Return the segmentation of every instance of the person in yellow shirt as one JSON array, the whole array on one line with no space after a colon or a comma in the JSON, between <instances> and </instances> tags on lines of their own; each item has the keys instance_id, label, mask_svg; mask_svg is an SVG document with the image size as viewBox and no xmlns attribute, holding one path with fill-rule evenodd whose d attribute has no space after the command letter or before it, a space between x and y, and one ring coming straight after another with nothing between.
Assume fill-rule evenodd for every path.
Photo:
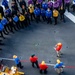
<instances>
[{"instance_id":1,"label":"person in yellow shirt","mask_svg":"<svg viewBox=\"0 0 75 75\"><path fill-rule=\"evenodd\" d=\"M35 19L34 12L34 7L31 3L28 8L29 13L30 15L32 21L34 16Z\"/></svg>"},{"instance_id":2,"label":"person in yellow shirt","mask_svg":"<svg viewBox=\"0 0 75 75\"><path fill-rule=\"evenodd\" d=\"M20 13L19 15L19 19L21 24L21 27L24 28L25 26L25 16Z\"/></svg>"},{"instance_id":3,"label":"person in yellow shirt","mask_svg":"<svg viewBox=\"0 0 75 75\"><path fill-rule=\"evenodd\" d=\"M54 9L53 12L53 16L55 21L54 25L58 24L57 23L57 19L59 14L58 10Z\"/></svg>"}]
</instances>

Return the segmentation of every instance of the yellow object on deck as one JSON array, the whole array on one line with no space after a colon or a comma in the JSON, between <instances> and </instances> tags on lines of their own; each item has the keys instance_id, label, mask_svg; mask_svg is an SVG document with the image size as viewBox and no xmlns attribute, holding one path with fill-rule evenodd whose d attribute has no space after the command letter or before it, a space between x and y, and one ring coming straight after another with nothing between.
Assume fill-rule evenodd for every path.
<instances>
[{"instance_id":1,"label":"yellow object on deck","mask_svg":"<svg viewBox=\"0 0 75 75\"><path fill-rule=\"evenodd\" d=\"M20 72L18 71L19 74L24 75L24 72Z\"/></svg>"},{"instance_id":2,"label":"yellow object on deck","mask_svg":"<svg viewBox=\"0 0 75 75\"><path fill-rule=\"evenodd\" d=\"M11 70L9 67L5 66L4 65L3 71L0 72L0 75L24 75L24 72L19 72L17 67L13 66L12 65Z\"/></svg>"}]
</instances>

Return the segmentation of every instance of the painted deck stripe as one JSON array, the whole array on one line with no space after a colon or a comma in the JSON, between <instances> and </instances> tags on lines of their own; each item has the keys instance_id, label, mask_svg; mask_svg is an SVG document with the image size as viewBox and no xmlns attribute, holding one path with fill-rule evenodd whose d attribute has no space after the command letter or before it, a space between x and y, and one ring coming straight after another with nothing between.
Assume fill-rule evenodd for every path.
<instances>
[{"instance_id":1,"label":"painted deck stripe","mask_svg":"<svg viewBox=\"0 0 75 75\"><path fill-rule=\"evenodd\" d=\"M65 15L67 17L74 23L75 23L75 16L71 13L66 10Z\"/></svg>"}]
</instances>

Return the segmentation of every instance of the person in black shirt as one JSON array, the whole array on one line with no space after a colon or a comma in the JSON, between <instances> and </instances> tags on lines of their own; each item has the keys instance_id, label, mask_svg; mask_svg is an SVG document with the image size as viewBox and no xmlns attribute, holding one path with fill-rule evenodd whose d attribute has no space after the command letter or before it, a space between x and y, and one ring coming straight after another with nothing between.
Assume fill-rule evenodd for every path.
<instances>
[{"instance_id":1,"label":"person in black shirt","mask_svg":"<svg viewBox=\"0 0 75 75\"><path fill-rule=\"evenodd\" d=\"M31 24L30 21L29 15L27 11L26 11L24 15L25 17L26 24L29 25Z\"/></svg>"},{"instance_id":2,"label":"person in black shirt","mask_svg":"<svg viewBox=\"0 0 75 75\"><path fill-rule=\"evenodd\" d=\"M64 14L65 12L65 10L62 5L59 10L60 16L60 21L61 19L64 23L65 21Z\"/></svg>"},{"instance_id":3,"label":"person in black shirt","mask_svg":"<svg viewBox=\"0 0 75 75\"><path fill-rule=\"evenodd\" d=\"M24 5L26 8L26 2L24 0L20 0L19 4L22 9L22 5Z\"/></svg>"}]
</instances>

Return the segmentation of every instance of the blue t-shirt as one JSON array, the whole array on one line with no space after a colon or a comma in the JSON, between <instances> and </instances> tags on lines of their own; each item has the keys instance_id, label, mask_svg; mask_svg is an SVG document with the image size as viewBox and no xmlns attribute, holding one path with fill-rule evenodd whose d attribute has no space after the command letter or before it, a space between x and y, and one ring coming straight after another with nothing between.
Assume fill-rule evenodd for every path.
<instances>
[{"instance_id":1,"label":"blue t-shirt","mask_svg":"<svg viewBox=\"0 0 75 75\"><path fill-rule=\"evenodd\" d=\"M8 1L7 0L3 0L2 2L2 6L3 5L6 7L8 7Z\"/></svg>"},{"instance_id":2,"label":"blue t-shirt","mask_svg":"<svg viewBox=\"0 0 75 75\"><path fill-rule=\"evenodd\" d=\"M0 30L1 32L4 28L4 27L0 22Z\"/></svg>"},{"instance_id":3,"label":"blue t-shirt","mask_svg":"<svg viewBox=\"0 0 75 75\"><path fill-rule=\"evenodd\" d=\"M58 63L60 64L57 63L54 67L54 68L58 68L63 67L64 63L63 65L63 62Z\"/></svg>"},{"instance_id":4,"label":"blue t-shirt","mask_svg":"<svg viewBox=\"0 0 75 75\"><path fill-rule=\"evenodd\" d=\"M14 59L16 64L19 64L20 60L19 58L16 58Z\"/></svg>"},{"instance_id":5,"label":"blue t-shirt","mask_svg":"<svg viewBox=\"0 0 75 75\"><path fill-rule=\"evenodd\" d=\"M43 3L42 6L42 8L46 10L48 8L48 4L47 3Z\"/></svg>"},{"instance_id":6,"label":"blue t-shirt","mask_svg":"<svg viewBox=\"0 0 75 75\"><path fill-rule=\"evenodd\" d=\"M11 10L9 8L5 10L5 14L6 12L9 16L11 14Z\"/></svg>"},{"instance_id":7,"label":"blue t-shirt","mask_svg":"<svg viewBox=\"0 0 75 75\"><path fill-rule=\"evenodd\" d=\"M34 10L34 14L37 16L41 15L40 14L40 9L38 8Z\"/></svg>"},{"instance_id":8,"label":"blue t-shirt","mask_svg":"<svg viewBox=\"0 0 75 75\"><path fill-rule=\"evenodd\" d=\"M41 16L45 16L45 10L43 8L41 11Z\"/></svg>"},{"instance_id":9,"label":"blue t-shirt","mask_svg":"<svg viewBox=\"0 0 75 75\"><path fill-rule=\"evenodd\" d=\"M6 18L5 18L1 20L2 25L6 25L8 22Z\"/></svg>"},{"instance_id":10,"label":"blue t-shirt","mask_svg":"<svg viewBox=\"0 0 75 75\"><path fill-rule=\"evenodd\" d=\"M51 11L46 10L46 17L50 18L51 16L52 18L52 11L50 10Z\"/></svg>"},{"instance_id":11,"label":"blue t-shirt","mask_svg":"<svg viewBox=\"0 0 75 75\"><path fill-rule=\"evenodd\" d=\"M18 22L19 20L18 16L15 16L13 19L14 22Z\"/></svg>"}]
</instances>

